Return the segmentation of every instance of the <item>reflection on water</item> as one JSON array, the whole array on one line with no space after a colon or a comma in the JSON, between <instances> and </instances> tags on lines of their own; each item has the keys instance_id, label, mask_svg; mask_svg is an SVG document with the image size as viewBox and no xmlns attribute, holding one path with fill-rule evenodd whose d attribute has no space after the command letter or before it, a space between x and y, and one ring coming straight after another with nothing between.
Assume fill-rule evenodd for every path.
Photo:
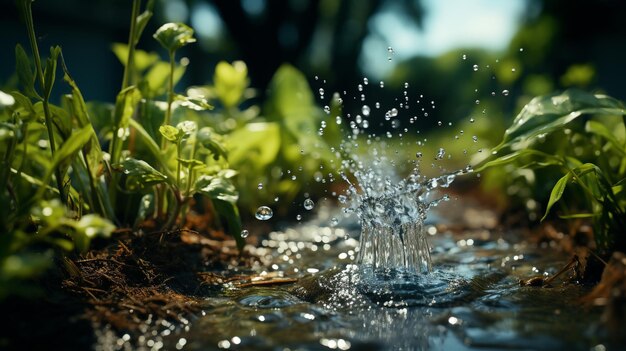
<instances>
[{"instance_id":1,"label":"reflection on water","mask_svg":"<svg viewBox=\"0 0 626 351\"><path fill-rule=\"evenodd\" d=\"M454 350L493 349L562 349L587 350L599 343L590 332L590 327L598 318L598 313L581 309L576 302L586 291L575 284L541 289L518 286L518 279L533 274L551 274L566 260L535 248L513 245L503 240L470 233L462 240L447 233L434 236L433 272L425 276L402 270L383 270L354 264L359 245L356 239L342 239L358 229L333 228L318 223L273 233L267 238L259 252L264 252L274 261L273 270L300 279L295 284L267 287L238 288L226 285L220 296L208 298L202 315L188 326L162 338L164 349L205 350L209 349L264 350Z\"/></svg>"}]
</instances>

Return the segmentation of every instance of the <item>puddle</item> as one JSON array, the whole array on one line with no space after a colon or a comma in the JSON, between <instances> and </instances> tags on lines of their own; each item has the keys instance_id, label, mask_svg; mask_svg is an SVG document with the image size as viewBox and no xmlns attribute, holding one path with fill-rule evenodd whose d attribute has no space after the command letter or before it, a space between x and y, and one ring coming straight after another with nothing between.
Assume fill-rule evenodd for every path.
<instances>
[{"instance_id":1,"label":"puddle","mask_svg":"<svg viewBox=\"0 0 626 351\"><path fill-rule=\"evenodd\" d=\"M484 231L468 232L464 239L446 232L429 237L432 248L433 271L427 276L400 271L382 271L355 265L359 243L354 237L359 234L356 226L330 227L321 220L271 234L263 241L259 251L270 256L273 263L267 275L298 278L298 282L273 286L238 288L230 283L218 295L207 298L201 315L181 326L158 325L149 328L142 340L113 341L100 349L128 349L128 344L140 349L172 349L199 350L218 349L251 350L468 350L498 349L528 350L545 349L588 350L602 342L594 336L593 326L599 319L599 311L584 308L578 301L589 289L557 281L552 288L520 287L519 279L557 272L567 261L568 257L555 254L554 250L531 247L506 241L497 234Z\"/></svg>"}]
</instances>

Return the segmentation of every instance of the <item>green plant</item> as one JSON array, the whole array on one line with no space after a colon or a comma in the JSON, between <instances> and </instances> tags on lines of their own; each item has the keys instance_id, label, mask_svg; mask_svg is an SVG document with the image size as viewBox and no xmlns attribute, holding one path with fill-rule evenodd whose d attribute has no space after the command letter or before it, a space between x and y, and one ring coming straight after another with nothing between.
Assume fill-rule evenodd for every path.
<instances>
[{"instance_id":1,"label":"green plant","mask_svg":"<svg viewBox=\"0 0 626 351\"><path fill-rule=\"evenodd\" d=\"M591 94L576 90L569 90L564 93L537 97L524 107L504 134L504 139L493 151L493 155L480 163L476 170L481 171L492 167L510 165L531 170L551 188L545 209L544 220L555 206L560 206L564 212L561 218L588 218L593 221L595 239L598 250L603 253L626 249L626 193L623 188L626 177L626 134L625 130L626 112L621 102L608 96ZM567 201L562 200L567 196Z\"/></svg>"}]
</instances>

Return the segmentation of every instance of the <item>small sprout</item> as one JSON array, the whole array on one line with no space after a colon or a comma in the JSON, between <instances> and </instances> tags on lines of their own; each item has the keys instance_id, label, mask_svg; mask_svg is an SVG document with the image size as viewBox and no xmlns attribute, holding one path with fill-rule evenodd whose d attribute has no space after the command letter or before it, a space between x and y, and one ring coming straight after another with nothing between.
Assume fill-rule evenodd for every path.
<instances>
[{"instance_id":1,"label":"small sprout","mask_svg":"<svg viewBox=\"0 0 626 351\"><path fill-rule=\"evenodd\" d=\"M157 30L153 36L164 48L171 52L175 51L188 44L195 42L196 40L193 36L193 29L186 25L181 23L166 23Z\"/></svg>"}]
</instances>

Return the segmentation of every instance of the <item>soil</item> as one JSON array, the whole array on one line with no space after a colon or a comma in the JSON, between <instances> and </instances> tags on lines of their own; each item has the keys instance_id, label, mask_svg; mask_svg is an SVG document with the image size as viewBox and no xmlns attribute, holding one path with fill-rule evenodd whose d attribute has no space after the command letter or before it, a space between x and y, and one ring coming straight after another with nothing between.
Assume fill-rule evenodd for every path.
<instances>
[{"instance_id":1,"label":"soil","mask_svg":"<svg viewBox=\"0 0 626 351\"><path fill-rule=\"evenodd\" d=\"M260 260L247 250L239 252L234 241L217 232L210 232L206 237L193 230L184 229L175 231L149 234L124 231L115 234L116 240L102 247L93 249L84 255L61 258L55 271L49 272L41 283L45 293L39 298L31 300L15 299L4 301L2 322L0 322L0 349L7 350L45 349L52 350L92 349L95 341L95 330L104 326L133 335L146 331L139 328L149 320L175 322L192 319L199 310L199 304L203 298L217 294L224 283L231 281L243 284L250 284L250 276L222 272L234 272L234 266L244 270Z\"/></svg>"}]
</instances>

